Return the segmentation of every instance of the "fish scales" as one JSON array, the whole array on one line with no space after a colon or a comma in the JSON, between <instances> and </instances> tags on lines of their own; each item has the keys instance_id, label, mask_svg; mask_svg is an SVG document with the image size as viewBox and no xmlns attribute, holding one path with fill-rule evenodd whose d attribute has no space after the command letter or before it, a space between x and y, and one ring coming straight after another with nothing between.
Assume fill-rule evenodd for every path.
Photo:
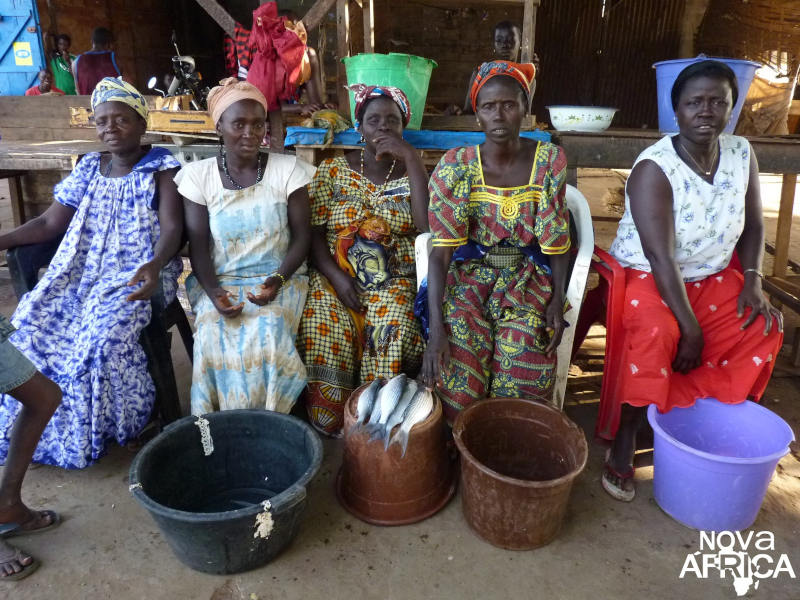
<instances>
[{"instance_id":1,"label":"fish scales","mask_svg":"<svg viewBox=\"0 0 800 600\"><path fill-rule=\"evenodd\" d=\"M430 390L425 389L422 393L415 396L407 410L407 414L399 429L392 438L389 445L397 443L402 447L402 456L404 457L406 452L411 429L417 424L423 421L429 416L434 404L433 395Z\"/></svg>"}]
</instances>

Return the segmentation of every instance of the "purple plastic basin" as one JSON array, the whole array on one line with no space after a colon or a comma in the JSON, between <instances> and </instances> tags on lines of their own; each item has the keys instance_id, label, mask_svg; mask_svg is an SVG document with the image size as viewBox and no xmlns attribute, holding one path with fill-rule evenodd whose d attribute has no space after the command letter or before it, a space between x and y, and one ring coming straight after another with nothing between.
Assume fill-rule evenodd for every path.
<instances>
[{"instance_id":1,"label":"purple plastic basin","mask_svg":"<svg viewBox=\"0 0 800 600\"><path fill-rule=\"evenodd\" d=\"M754 522L778 461L789 451L789 444L795 439L792 430L786 422L770 410L748 400L734 405L722 403L713 398L697 399L694 407L676 408L662 415L654 404L648 408L648 419L654 431L654 495L659 506L680 523L696 529L712 531L733 531L745 529Z\"/></svg>"}]
</instances>

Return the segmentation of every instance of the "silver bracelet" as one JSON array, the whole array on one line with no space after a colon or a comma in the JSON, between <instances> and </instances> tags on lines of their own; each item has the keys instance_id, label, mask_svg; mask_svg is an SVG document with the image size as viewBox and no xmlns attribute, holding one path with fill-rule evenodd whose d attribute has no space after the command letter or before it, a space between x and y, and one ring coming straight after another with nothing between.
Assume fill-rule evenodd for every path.
<instances>
[{"instance_id":1,"label":"silver bracelet","mask_svg":"<svg viewBox=\"0 0 800 600\"><path fill-rule=\"evenodd\" d=\"M764 277L763 273L758 269L756 268L749 268L742 271L743 275L748 273L749 272L753 272L757 274L762 280Z\"/></svg>"}]
</instances>

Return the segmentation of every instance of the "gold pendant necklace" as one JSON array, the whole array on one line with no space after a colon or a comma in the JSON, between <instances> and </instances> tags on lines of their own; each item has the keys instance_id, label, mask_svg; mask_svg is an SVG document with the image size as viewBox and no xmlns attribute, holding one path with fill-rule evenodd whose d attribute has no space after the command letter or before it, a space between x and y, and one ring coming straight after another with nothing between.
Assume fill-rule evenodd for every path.
<instances>
[{"instance_id":1,"label":"gold pendant necklace","mask_svg":"<svg viewBox=\"0 0 800 600\"><path fill-rule=\"evenodd\" d=\"M701 172L706 176L710 176L717 158L719 149L717 144L715 147L715 152L713 157L710 163L710 168L707 170L701 166L697 160L694 157L688 150L679 138L678 142L680 146L697 168Z\"/></svg>"},{"instance_id":2,"label":"gold pendant necklace","mask_svg":"<svg viewBox=\"0 0 800 600\"><path fill-rule=\"evenodd\" d=\"M392 163L383 183L380 187L376 189L376 192L383 189L387 184L392 174L396 164L396 159L393 158ZM360 159L360 173L363 178L369 180L365 175L364 166L364 162L365 150L366 149L362 148Z\"/></svg>"}]
</instances>

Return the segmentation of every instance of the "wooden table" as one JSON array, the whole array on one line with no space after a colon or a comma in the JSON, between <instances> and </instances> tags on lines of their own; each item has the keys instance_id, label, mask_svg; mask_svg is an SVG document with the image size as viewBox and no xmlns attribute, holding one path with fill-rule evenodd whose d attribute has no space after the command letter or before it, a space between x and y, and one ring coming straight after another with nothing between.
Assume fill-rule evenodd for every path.
<instances>
[{"instance_id":1,"label":"wooden table","mask_svg":"<svg viewBox=\"0 0 800 600\"><path fill-rule=\"evenodd\" d=\"M24 198L22 192L21 177L31 171L51 170L68 172L72 170L80 157L84 154L102 149L102 144L96 141L89 142L75 141L47 142L16 142L0 142L0 179L8 179L11 205L14 225L18 226L26 221Z\"/></svg>"}]
</instances>

